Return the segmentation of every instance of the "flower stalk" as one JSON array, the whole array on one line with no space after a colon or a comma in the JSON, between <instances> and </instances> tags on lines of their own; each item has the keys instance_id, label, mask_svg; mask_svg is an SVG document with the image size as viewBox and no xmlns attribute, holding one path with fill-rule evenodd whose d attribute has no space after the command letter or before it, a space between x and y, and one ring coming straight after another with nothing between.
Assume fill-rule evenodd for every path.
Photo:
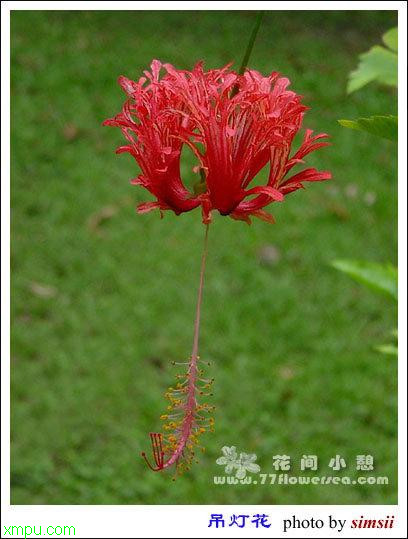
<instances>
[{"instance_id":1,"label":"flower stalk","mask_svg":"<svg viewBox=\"0 0 408 539\"><path fill-rule=\"evenodd\" d=\"M265 13L266 12L262 10L258 11L256 21L253 29L244 55L238 73L239 75L243 75L248 64L250 56L252 52L253 48L260 26ZM238 85L235 85L232 90L230 96L232 98L238 93L239 87Z\"/></svg>"},{"instance_id":2,"label":"flower stalk","mask_svg":"<svg viewBox=\"0 0 408 539\"><path fill-rule=\"evenodd\" d=\"M256 21L249 40L239 71L239 73L241 76L244 72L248 64L250 56L252 52L253 48L260 26L265 13L266 12L262 10L258 12Z\"/></svg>"}]
</instances>

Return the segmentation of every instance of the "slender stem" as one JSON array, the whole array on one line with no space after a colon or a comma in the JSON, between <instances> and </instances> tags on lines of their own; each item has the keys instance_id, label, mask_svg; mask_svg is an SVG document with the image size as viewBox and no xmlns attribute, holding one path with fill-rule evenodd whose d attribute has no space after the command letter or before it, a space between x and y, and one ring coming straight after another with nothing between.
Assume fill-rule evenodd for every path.
<instances>
[{"instance_id":1,"label":"slender stem","mask_svg":"<svg viewBox=\"0 0 408 539\"><path fill-rule=\"evenodd\" d=\"M249 40L242 62L238 73L241 75L243 74L248 64L251 53L259 30L265 11L259 11L257 15L256 21ZM233 88L230 95L231 98L237 94L239 88L237 83Z\"/></svg>"},{"instance_id":2,"label":"slender stem","mask_svg":"<svg viewBox=\"0 0 408 539\"><path fill-rule=\"evenodd\" d=\"M242 75L247 67L250 56L260 27L265 11L258 11L257 18L249 40L239 71L239 74Z\"/></svg>"},{"instance_id":3,"label":"slender stem","mask_svg":"<svg viewBox=\"0 0 408 539\"><path fill-rule=\"evenodd\" d=\"M199 335L200 325L201 308L203 288L204 282L204 277L208 247L208 240L209 224L207 224L205 232L204 245L201 262L201 266L199 286L198 293L196 309L196 315L194 327L194 335L192 353L192 360L196 361L198 354Z\"/></svg>"}]
</instances>

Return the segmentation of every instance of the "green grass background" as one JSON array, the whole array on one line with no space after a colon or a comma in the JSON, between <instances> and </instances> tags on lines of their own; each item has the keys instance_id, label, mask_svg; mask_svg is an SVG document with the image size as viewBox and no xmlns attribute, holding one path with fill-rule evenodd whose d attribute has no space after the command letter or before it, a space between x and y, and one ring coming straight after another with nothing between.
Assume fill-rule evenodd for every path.
<instances>
[{"instance_id":1,"label":"green grass background","mask_svg":"<svg viewBox=\"0 0 408 539\"><path fill-rule=\"evenodd\" d=\"M172 483L170 474L149 472L139 454L149 448L148 432L157 429L165 406L164 391L175 380L171 360L182 361L190 354L203 229L198 211L177 217L169 213L161 221L156 214L136 215L134 205L150 197L127 182L138 173L130 156L115 157L114 148L123 142L119 130L101 127L102 120L118 112L124 97L115 80L121 73L136 79L154 57L186 69L202 58L210 68L241 59L255 16L250 12L12 12L12 418L12 504L369 504L396 503L396 362L376 352L372 346L387 341L396 316L393 305L330 267L330 260L347 257L396 262L396 154L392 143L340 127L336 120L396 111L395 91L372 84L347 98L345 90L348 73L357 66L357 55L379 41L383 32L397 23L394 12L268 12L264 20L249 65L266 73L277 69L292 80L292 86L311 108L304 125L331 134L333 146L308 157L308 163L333 172L333 181L309 186L272 208L278 224L272 226L257 220L250 226L217 216L210 230L210 249L202 318L201 356L213 362L208 374L215 377L216 433L203 436L207 450L190 472ZM225 444L256 455L264 473L273 472L272 455L285 454L292 456L292 475L299 475L299 460L303 454L317 454L320 475L332 474L327 462L337 453L346 458L349 467L341 474L356 477L355 455L373 454L376 475L389 476L389 486L218 486L211 481L224 470L214 462ZM190 166L182 166L187 180L191 177ZM269 260L264 251L276 254Z\"/></svg>"}]
</instances>

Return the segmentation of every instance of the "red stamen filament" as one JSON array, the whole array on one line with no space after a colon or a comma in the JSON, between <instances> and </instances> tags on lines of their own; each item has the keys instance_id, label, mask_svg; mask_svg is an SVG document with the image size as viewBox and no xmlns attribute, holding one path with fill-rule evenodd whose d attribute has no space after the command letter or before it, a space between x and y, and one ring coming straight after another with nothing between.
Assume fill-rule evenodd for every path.
<instances>
[{"instance_id":1,"label":"red stamen filament","mask_svg":"<svg viewBox=\"0 0 408 539\"><path fill-rule=\"evenodd\" d=\"M198 391L197 384L201 381L210 384L212 380L204 380L199 378L201 372L198 368L197 364L200 360L198 355L200 322L202 297L203 293L205 268L208 249L208 236L209 226L207 223L205 232L204 245L202 257L194 328L194 334L192 352L187 373L181 375L177 375L177 379L184 378L183 382L177 382L178 389L173 389L171 393L186 393L186 400L179 403L172 399L174 403L182 409L184 416L179 426L175 426L175 430L178 434L178 438L176 446L172 451L166 461L162 443L163 438L161 433L150 433L153 456L156 467L152 466L143 451L142 456L152 471L159 471L177 463L189 442L191 443L190 437L193 433L193 428L198 418L196 394L204 395L203 391ZM212 409L206 405L199 408L209 410ZM172 415L168 415L168 419L172 419ZM211 420L208 426L212 426ZM184 386L181 390L179 386Z\"/></svg>"}]
</instances>

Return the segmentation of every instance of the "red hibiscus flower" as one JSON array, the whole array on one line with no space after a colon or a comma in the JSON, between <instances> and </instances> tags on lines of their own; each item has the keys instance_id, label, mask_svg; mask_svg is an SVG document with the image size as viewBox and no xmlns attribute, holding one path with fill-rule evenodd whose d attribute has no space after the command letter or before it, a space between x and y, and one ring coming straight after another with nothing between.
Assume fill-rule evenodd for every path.
<instances>
[{"instance_id":1,"label":"red hibiscus flower","mask_svg":"<svg viewBox=\"0 0 408 539\"><path fill-rule=\"evenodd\" d=\"M247 69L242 76L226 67L205 72L199 62L192 71L178 70L171 65L154 60L149 71L137 83L121 76L118 81L128 96L120 114L107 120L103 124L120 127L129 144L118 148L117 153L128 152L134 156L143 173L131 182L143 186L156 197L156 201L143 203L138 206L138 213L144 213L156 208L162 211L170 208L177 214L202 206L204 224L211 222L211 211L215 209L224 215L250 223L250 216L255 216L272 223L274 218L262 208L275 201L282 201L285 195L302 187L304 181L320 181L330 179L332 175L326 171L320 172L313 168L307 168L291 176L290 171L296 165L303 163L303 156L329 143L321 140L329 135L323 134L313 136L311 130L307 130L300 148L291 156L292 141L301 127L304 114L307 109L301 102L301 96L287 89L290 81L275 72L265 77L256 71ZM191 194L180 178L180 158L184 143L190 147L200 162L194 171L200 171L203 179L201 194ZM250 188L250 182L269 162L269 176L266 185ZM161 67L167 72L160 79Z\"/></svg>"},{"instance_id":2,"label":"red hibiscus flower","mask_svg":"<svg viewBox=\"0 0 408 539\"><path fill-rule=\"evenodd\" d=\"M154 60L149 71L137 83L121 76L119 82L128 97L118 115L105 121L104 125L120 127L128 143L118 148L117 153L128 152L136 159L142 173L131 183L144 187L155 197L154 201L141 203L138 207L138 212L173 210L177 215L200 206L206 228L197 302L192 353L187 362L177 365L187 365L185 373L177 373L177 383L165 393L169 403L166 413L162 415L164 433L152 432L150 436L153 454L153 464L141 453L152 470L159 471L175 465L178 473L189 468L200 436L207 430L213 431L214 420L210 415L214 408L207 403L199 403L199 397L211 396L212 379L205 378L198 350L201 306L208 241L208 232L213 210L218 210L220 214L250 223L252 215L271 223L274 218L263 209L273 202L282 201L286 195L302 187L304 182L331 179L331 173L307 167L295 173L292 168L304 164L303 158L310 152L327 145L326 134L313 135L311 130L307 130L298 151L292 151L293 140L301 128L304 114L307 109L301 102L301 96L287 89L290 81L275 72L266 77L254 70L247 69L243 74L235 73L228 65L220 69L205 71L199 62L192 71L178 70L171 65ZM180 175L181 152L185 146L190 147L197 159L194 169L201 177L193 193L186 188ZM268 165L270 170L264 186L253 186L258 173Z\"/></svg>"},{"instance_id":3,"label":"red hibiscus flower","mask_svg":"<svg viewBox=\"0 0 408 539\"><path fill-rule=\"evenodd\" d=\"M145 71L145 76L135 82L121 76L118 81L128 96L119 115L105 121L104 125L120 127L129 144L117 148L117 153L128 152L134 156L143 173L131 182L143 186L156 197L156 201L143 203L138 206L138 213L144 213L156 208L161 211L171 209L177 214L202 206L204 224L211 222L211 211L215 209L224 215L250 223L250 216L255 216L273 223L273 217L262 208L275 201L282 201L285 195L302 187L304 181L320 181L330 179L332 175L326 171L319 172L314 168L307 168L291 176L290 171L296 165L301 164L308 153L329 144L323 140L327 134L312 135L312 130L307 130L300 148L291 156L293 139L301 127L304 114L307 109L301 102L301 96L287 89L290 81L275 72L265 77L256 71L247 69L243 75L238 75L228 67L204 71L201 63L197 64L192 71L178 70L171 65L154 60L151 65L151 72ZM180 176L180 158L184 143L191 148L200 162L194 171L200 171L204 180L200 194L189 193ZM269 176L266 185L250 188L251 181L269 162ZM160 78L161 67L166 73Z\"/></svg>"}]
</instances>

